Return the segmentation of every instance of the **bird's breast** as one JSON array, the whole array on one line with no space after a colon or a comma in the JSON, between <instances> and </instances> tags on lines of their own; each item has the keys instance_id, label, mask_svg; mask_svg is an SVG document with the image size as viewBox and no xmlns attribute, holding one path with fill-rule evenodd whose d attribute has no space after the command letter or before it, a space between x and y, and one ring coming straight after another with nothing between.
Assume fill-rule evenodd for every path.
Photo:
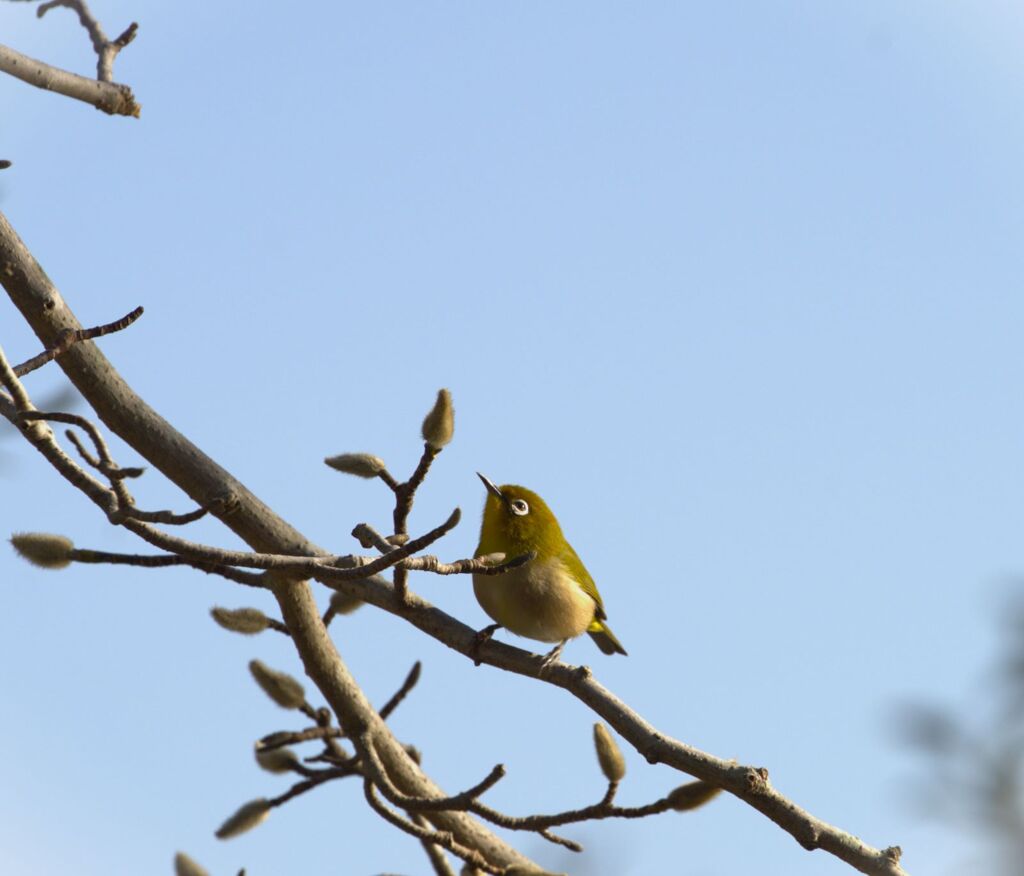
<instances>
[{"instance_id":1,"label":"bird's breast","mask_svg":"<svg viewBox=\"0 0 1024 876\"><path fill-rule=\"evenodd\" d=\"M577 636L587 629L594 617L596 604L592 598L585 593L559 559L534 560L503 574L489 576L473 575L474 591L480 604L492 619L516 634L546 642L557 642Z\"/></svg>"}]
</instances>

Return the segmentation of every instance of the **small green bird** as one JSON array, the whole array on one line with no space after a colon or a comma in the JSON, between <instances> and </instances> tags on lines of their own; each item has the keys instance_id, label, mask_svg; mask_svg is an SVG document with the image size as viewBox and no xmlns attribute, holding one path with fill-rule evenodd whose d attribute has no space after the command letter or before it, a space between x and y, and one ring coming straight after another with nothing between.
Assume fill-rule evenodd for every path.
<instances>
[{"instance_id":1,"label":"small green bird","mask_svg":"<svg viewBox=\"0 0 1024 876\"><path fill-rule=\"evenodd\" d=\"M541 641L559 643L543 660L547 665L557 659L568 640L587 631L604 654L627 653L605 622L606 616L601 598L593 579L572 547L565 538L556 517L539 495L523 487L514 485L495 486L489 479L478 473L488 491L485 505L476 557L501 551L509 559L533 552L537 556L523 565L498 575L473 574L474 591L479 604L496 623L478 633L478 641L485 641L501 626L519 635Z\"/></svg>"}]
</instances>

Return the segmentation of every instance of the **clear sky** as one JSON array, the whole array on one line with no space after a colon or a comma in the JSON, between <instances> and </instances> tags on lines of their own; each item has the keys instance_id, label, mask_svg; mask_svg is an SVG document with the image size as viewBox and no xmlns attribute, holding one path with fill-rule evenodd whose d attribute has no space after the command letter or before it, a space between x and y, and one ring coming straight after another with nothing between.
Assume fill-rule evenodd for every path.
<instances>
[{"instance_id":1,"label":"clear sky","mask_svg":"<svg viewBox=\"0 0 1024 876\"><path fill-rule=\"evenodd\" d=\"M144 106L141 120L120 119L0 77L0 157L15 161L0 179L0 205L85 324L103 323L143 304L147 314L129 331L102 341L106 354L153 406L318 544L346 553L355 522L387 526L387 491L326 469L324 455L371 450L402 476L416 463L419 424L440 385L453 390L457 437L436 464L411 521L426 530L460 505L466 520L438 549L448 560L471 554L484 493L474 471L535 489L549 501L602 590L613 627L631 656L607 659L583 639L566 651L665 732L717 755L768 767L775 785L813 813L880 846L901 843L910 874L951 873L966 851L948 832L916 817L899 791L911 768L886 731L894 708L912 696L966 703L994 648L993 614L1006 579L1024 570L1021 237L1024 226L1024 12L1013 2L548 3L157 3L93 0L109 34L138 19L140 34L114 67ZM282 636L245 639L219 630L206 615L211 604L272 606L269 599L197 573L94 568L43 573L0 549L0 638L5 716L0 727L0 871L34 876L167 873L179 847L217 874L426 874L421 848L370 814L355 783L339 783L275 812L260 829L224 844L212 832L240 802L287 787L252 763L253 739L296 724L248 680L248 659L301 672ZM461 790L503 761L510 773L486 800L517 815L593 803L604 790L590 743L592 715L562 692L470 662L370 607L336 625L340 650L373 700L382 704L417 658L424 678L392 722L444 788ZM517 838L547 866L587 874L842 874L854 871L822 852L811 854L745 804L724 798L694 814L566 829L589 848L581 865L538 840ZM0 531L62 531L82 546L130 551L135 547L8 432L0 446ZM38 22L29 4L0 3L0 42L83 73L95 63L75 16L59 8ZM418 592L469 624L486 624L466 578L413 577ZM630 752L622 803L647 803L681 781ZM0 342L15 362L39 350L12 305L0 304ZM136 490L146 507L189 508L187 500L150 471ZM61 384L51 365L27 384L41 398ZM194 537L235 546L222 526L200 524ZM141 461L117 444L122 465Z\"/></svg>"}]
</instances>

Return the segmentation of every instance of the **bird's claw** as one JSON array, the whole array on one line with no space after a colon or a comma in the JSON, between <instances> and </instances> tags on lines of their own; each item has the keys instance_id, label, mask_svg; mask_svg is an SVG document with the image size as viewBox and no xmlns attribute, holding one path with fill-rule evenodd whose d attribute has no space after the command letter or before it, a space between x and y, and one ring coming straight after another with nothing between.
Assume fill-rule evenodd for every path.
<instances>
[{"instance_id":1,"label":"bird's claw","mask_svg":"<svg viewBox=\"0 0 1024 876\"><path fill-rule=\"evenodd\" d=\"M563 640L554 648L543 657L541 661L540 672L541 675L548 673L558 660L563 649L566 644L567 640Z\"/></svg>"}]
</instances>

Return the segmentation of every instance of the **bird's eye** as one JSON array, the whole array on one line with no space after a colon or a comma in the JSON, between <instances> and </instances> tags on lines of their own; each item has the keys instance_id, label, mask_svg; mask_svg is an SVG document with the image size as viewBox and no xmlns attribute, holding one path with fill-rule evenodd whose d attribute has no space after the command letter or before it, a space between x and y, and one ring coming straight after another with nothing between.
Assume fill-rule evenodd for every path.
<instances>
[{"instance_id":1,"label":"bird's eye","mask_svg":"<svg viewBox=\"0 0 1024 876\"><path fill-rule=\"evenodd\" d=\"M523 516L529 513L529 507L526 501L521 499L517 499L512 501L510 506L513 513L519 516Z\"/></svg>"}]
</instances>

